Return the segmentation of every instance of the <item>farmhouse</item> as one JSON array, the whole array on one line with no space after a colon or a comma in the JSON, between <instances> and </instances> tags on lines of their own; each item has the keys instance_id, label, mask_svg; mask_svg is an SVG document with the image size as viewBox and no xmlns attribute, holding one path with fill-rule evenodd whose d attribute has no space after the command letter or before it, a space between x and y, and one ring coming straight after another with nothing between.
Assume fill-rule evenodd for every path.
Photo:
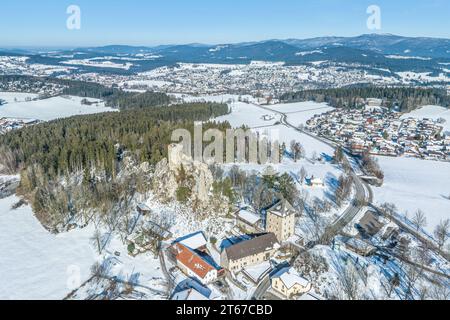
<instances>
[{"instance_id":1,"label":"farmhouse","mask_svg":"<svg viewBox=\"0 0 450 320\"><path fill-rule=\"evenodd\" d=\"M221 266L232 272L238 272L247 266L256 265L269 260L280 246L274 233L266 233L264 234L256 235L250 239L239 242L223 249L221 256Z\"/></svg>"},{"instance_id":2,"label":"farmhouse","mask_svg":"<svg viewBox=\"0 0 450 320\"><path fill-rule=\"evenodd\" d=\"M300 295L306 293L310 291L312 286L310 282L301 276L299 275L297 271L290 267L285 267L279 271L271 277L271 283L272 289L283 296L284 298L289 299L296 295Z\"/></svg>"},{"instance_id":3,"label":"farmhouse","mask_svg":"<svg viewBox=\"0 0 450 320\"><path fill-rule=\"evenodd\" d=\"M200 231L195 233L184 236L175 240L174 243L179 243L189 248L189 249L198 251L207 252L207 240L203 232Z\"/></svg>"},{"instance_id":4,"label":"farmhouse","mask_svg":"<svg viewBox=\"0 0 450 320\"><path fill-rule=\"evenodd\" d=\"M203 284L207 284L212 282L216 280L221 272L221 269L217 268L212 262L212 258L199 252L194 251L180 243L176 243L173 247L175 254L177 265L187 276L196 278Z\"/></svg>"}]
</instances>

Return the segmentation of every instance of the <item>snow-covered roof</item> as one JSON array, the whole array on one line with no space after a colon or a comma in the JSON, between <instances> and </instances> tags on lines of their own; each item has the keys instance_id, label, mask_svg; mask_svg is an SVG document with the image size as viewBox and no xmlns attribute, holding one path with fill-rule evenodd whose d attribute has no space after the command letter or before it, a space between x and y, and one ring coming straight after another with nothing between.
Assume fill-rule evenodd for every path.
<instances>
[{"instance_id":1,"label":"snow-covered roof","mask_svg":"<svg viewBox=\"0 0 450 320\"><path fill-rule=\"evenodd\" d=\"M311 180L311 183L314 184L323 184L323 180L319 178L315 178Z\"/></svg>"},{"instance_id":2,"label":"snow-covered roof","mask_svg":"<svg viewBox=\"0 0 450 320\"><path fill-rule=\"evenodd\" d=\"M143 203L139 203L137 206L138 209L144 211L151 211L151 210L147 205Z\"/></svg>"},{"instance_id":3,"label":"snow-covered roof","mask_svg":"<svg viewBox=\"0 0 450 320\"><path fill-rule=\"evenodd\" d=\"M248 276L256 283L273 269L272 268L270 261L266 261L262 263L255 266L248 266L244 268L243 272Z\"/></svg>"},{"instance_id":4,"label":"snow-covered roof","mask_svg":"<svg viewBox=\"0 0 450 320\"><path fill-rule=\"evenodd\" d=\"M289 267L285 267L276 273L272 278L278 278L283 282L285 286L289 289L298 284L304 287L308 286L309 285L309 281L303 277L299 275L297 271L294 269Z\"/></svg>"},{"instance_id":5,"label":"snow-covered roof","mask_svg":"<svg viewBox=\"0 0 450 320\"><path fill-rule=\"evenodd\" d=\"M250 224L253 225L257 223L257 222L261 220L261 217L256 214L251 212L247 210L240 210L238 214L237 215L240 219L244 220Z\"/></svg>"},{"instance_id":6,"label":"snow-covered roof","mask_svg":"<svg viewBox=\"0 0 450 320\"><path fill-rule=\"evenodd\" d=\"M296 213L295 210L289 202L285 199L282 199L269 209L267 210L271 213L281 217L284 217L292 215Z\"/></svg>"},{"instance_id":7,"label":"snow-covered roof","mask_svg":"<svg viewBox=\"0 0 450 320\"><path fill-rule=\"evenodd\" d=\"M202 294L193 288L190 288L183 291L177 292L172 298L172 300L190 300L194 301L209 300L208 297L206 297Z\"/></svg>"},{"instance_id":8,"label":"snow-covered roof","mask_svg":"<svg viewBox=\"0 0 450 320\"><path fill-rule=\"evenodd\" d=\"M319 300L324 300L324 298L320 296L310 292L309 292L305 294L303 294L300 298L299 296L298 300L312 301Z\"/></svg>"},{"instance_id":9,"label":"snow-covered roof","mask_svg":"<svg viewBox=\"0 0 450 320\"><path fill-rule=\"evenodd\" d=\"M179 243L189 248L194 250L202 247L207 245L207 240L204 235L203 232L199 232L192 234L179 239L175 242Z\"/></svg>"}]
</instances>

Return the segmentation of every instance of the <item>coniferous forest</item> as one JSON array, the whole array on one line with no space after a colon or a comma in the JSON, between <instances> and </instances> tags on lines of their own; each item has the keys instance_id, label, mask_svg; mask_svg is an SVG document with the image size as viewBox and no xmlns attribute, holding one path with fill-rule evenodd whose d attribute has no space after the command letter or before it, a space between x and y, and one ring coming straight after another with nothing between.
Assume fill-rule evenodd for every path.
<instances>
[{"instance_id":1,"label":"coniferous forest","mask_svg":"<svg viewBox=\"0 0 450 320\"><path fill-rule=\"evenodd\" d=\"M0 136L0 163L4 173L21 175L19 193L29 201L41 222L51 230L65 225L78 213L93 210L106 210L104 207L119 202L138 190L148 191L149 179L140 175L124 178L118 178L125 158L132 159L136 165L147 162L151 167L167 156L167 147L171 142L172 132L179 127L193 131L194 121L205 121L229 113L227 104L205 103L194 103L161 107L131 109L118 112L113 112L67 118L44 123L14 131ZM224 130L230 127L228 123L206 122L203 129L216 128ZM82 183L69 184L66 182L80 176Z\"/></svg>"},{"instance_id":2,"label":"coniferous forest","mask_svg":"<svg viewBox=\"0 0 450 320\"><path fill-rule=\"evenodd\" d=\"M446 94L445 90L438 89L397 87L386 87L361 86L355 87L328 89L306 90L293 93L285 93L280 99L286 102L305 101L325 102L336 108L359 108L365 105L365 99L372 98L383 99L383 106L390 108L398 107L399 111L406 112L410 111L425 105L437 105L450 107L450 97Z\"/></svg>"}]
</instances>

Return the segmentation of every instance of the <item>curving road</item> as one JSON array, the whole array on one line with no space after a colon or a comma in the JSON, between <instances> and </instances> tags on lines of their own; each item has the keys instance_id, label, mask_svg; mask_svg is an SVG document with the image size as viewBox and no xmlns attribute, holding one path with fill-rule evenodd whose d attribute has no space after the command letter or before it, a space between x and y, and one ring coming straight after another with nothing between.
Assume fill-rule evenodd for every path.
<instances>
[{"instance_id":1,"label":"curving road","mask_svg":"<svg viewBox=\"0 0 450 320\"><path fill-rule=\"evenodd\" d=\"M351 175L353 179L355 187L355 196L348 207L344 212L325 232L328 238L332 238L343 230L356 216L364 207L364 204L369 204L372 200L372 193L369 185L365 184L357 174L353 166L351 166L347 158L345 160L351 169ZM331 147L331 148L336 149L337 145L335 143L315 135L299 128L288 122L288 114L268 107L252 104L253 106L261 108L271 112L277 113L281 116L280 123L303 134L307 135L312 138ZM345 157L351 157L351 155L347 152Z\"/></svg>"}]
</instances>

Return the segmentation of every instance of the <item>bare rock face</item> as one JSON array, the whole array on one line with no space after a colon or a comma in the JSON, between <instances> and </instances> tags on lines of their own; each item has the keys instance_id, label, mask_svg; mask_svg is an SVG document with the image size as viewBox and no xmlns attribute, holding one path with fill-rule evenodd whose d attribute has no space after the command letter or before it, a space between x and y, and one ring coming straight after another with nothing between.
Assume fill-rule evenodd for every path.
<instances>
[{"instance_id":1,"label":"bare rock face","mask_svg":"<svg viewBox=\"0 0 450 320\"><path fill-rule=\"evenodd\" d=\"M155 170L153 177L153 189L155 193L160 199L164 201L168 201L176 197L176 191L178 186L174 172L170 170L169 165L167 159L164 159L156 165Z\"/></svg>"},{"instance_id":2,"label":"bare rock face","mask_svg":"<svg viewBox=\"0 0 450 320\"><path fill-rule=\"evenodd\" d=\"M164 159L156 165L153 180L153 186L154 192L162 201L174 201L177 197L177 191L180 186L183 186L191 192L187 203L191 204L193 209L201 215L213 212L225 215L228 211L228 199L220 199L220 201L212 195L213 176L207 165L203 162L195 161L189 156L183 153L182 146L177 144L169 145L169 159Z\"/></svg>"}]
</instances>

